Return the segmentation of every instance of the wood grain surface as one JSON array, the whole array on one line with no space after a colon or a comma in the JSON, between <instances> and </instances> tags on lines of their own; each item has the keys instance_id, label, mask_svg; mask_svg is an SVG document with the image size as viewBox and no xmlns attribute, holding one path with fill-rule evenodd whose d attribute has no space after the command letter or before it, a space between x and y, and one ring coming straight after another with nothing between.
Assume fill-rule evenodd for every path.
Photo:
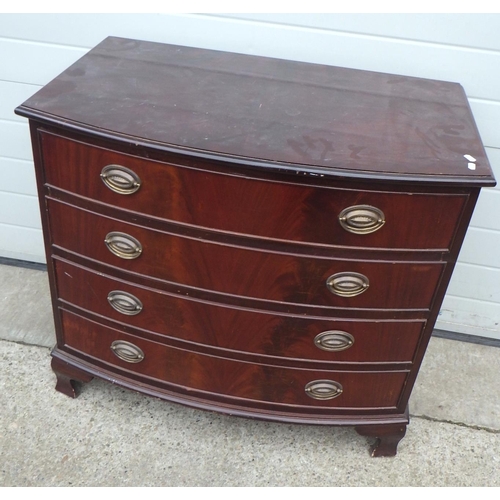
<instances>
[{"instance_id":1,"label":"wood grain surface","mask_svg":"<svg viewBox=\"0 0 500 500\"><path fill-rule=\"evenodd\" d=\"M288 364L295 359L336 363L368 363L411 362L425 321L419 320L395 321L391 320L379 321L361 319L309 318L295 314L281 315L268 311L250 310L237 307L229 307L219 303L211 303L174 295L160 290L123 281L57 258L55 262L57 286L60 300L65 304L75 305L83 310L105 317L121 324L145 330L142 334L154 340L170 343L176 339L188 341L192 350L214 347L233 351L232 355L237 356L243 353L288 358ZM332 352L319 349L313 340L319 333L338 329L351 334L354 339L353 345L344 351ZM138 315L126 316L111 307L107 299L109 293L116 290L127 292L140 300L144 308ZM274 362L286 362L274 358Z\"/></svg>"},{"instance_id":2,"label":"wood grain surface","mask_svg":"<svg viewBox=\"0 0 500 500\"><path fill-rule=\"evenodd\" d=\"M463 90L459 84L401 76L169 45L113 37L109 37L16 109L17 113L31 118L58 120L67 127L84 128L125 140L159 144L178 150L184 149L214 157L237 157L304 168L309 171L323 171L325 175L350 175L354 171L377 177L381 174L389 178L420 176L439 183L442 176L485 185L494 183L490 167ZM477 159L475 171L468 169L464 153Z\"/></svg>"},{"instance_id":3,"label":"wood grain surface","mask_svg":"<svg viewBox=\"0 0 500 500\"><path fill-rule=\"evenodd\" d=\"M264 402L315 408L355 408L362 409L375 408L379 409L395 407L407 376L407 372L372 372L303 370L235 361L227 358L203 355L195 352L174 348L127 334L84 319L74 314L62 311L64 350L78 353L99 363L115 366L127 372L135 373L174 386L181 392L195 390L211 394L214 399L219 395L247 399L250 406ZM344 389L342 395L332 400L320 401L311 398L304 392L305 385L314 380L332 380L340 383ZM123 340L132 343L144 352L144 360L138 363L129 363L118 358L109 347L115 340Z\"/></svg>"},{"instance_id":4,"label":"wood grain surface","mask_svg":"<svg viewBox=\"0 0 500 500\"><path fill-rule=\"evenodd\" d=\"M366 190L344 183L336 187L322 186L319 179L316 186L307 186L292 177L279 177L273 181L261 178L238 175L237 169L226 173L210 171L210 166L198 161L195 167L180 166L137 157L71 140L48 133L41 133L41 139L46 183L73 193L134 212L151 215L164 219L217 230L283 240L366 248L447 249L451 244L467 195L460 193L434 192L425 193ZM343 209L359 205L373 206L383 211L387 223L374 233L360 235L351 233L341 227L338 218ZM100 177L103 166L117 164L133 170L142 182L138 191L130 195L119 194L106 187Z\"/></svg>"},{"instance_id":5,"label":"wood grain surface","mask_svg":"<svg viewBox=\"0 0 500 500\"><path fill-rule=\"evenodd\" d=\"M229 247L195 238L186 238L123 222L49 199L47 205L52 228L51 233L55 246L131 272L192 287L245 297L253 297L273 301L350 308L411 309L430 309L435 290L445 266L444 262L369 261L314 257L266 252L250 248ZM370 285L362 294L352 297L337 296L328 290L326 283L329 277L340 272L360 273L368 278ZM109 232L119 232L134 237L142 246L142 252L138 258L128 260L120 258L109 251L104 242Z\"/></svg>"}]
</instances>

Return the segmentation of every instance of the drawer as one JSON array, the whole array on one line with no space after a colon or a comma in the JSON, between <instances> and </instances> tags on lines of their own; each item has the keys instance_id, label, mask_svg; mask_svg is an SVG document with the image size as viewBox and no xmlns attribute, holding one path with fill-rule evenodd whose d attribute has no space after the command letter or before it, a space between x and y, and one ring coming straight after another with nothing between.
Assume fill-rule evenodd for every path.
<instances>
[{"instance_id":1,"label":"drawer","mask_svg":"<svg viewBox=\"0 0 500 500\"><path fill-rule=\"evenodd\" d=\"M330 307L401 309L428 309L445 264L424 262L390 262L342 260L268 252L260 250L219 244L194 238L184 237L123 222L49 199L47 203L53 244L68 250L127 271L195 288L244 297L251 297L265 300ZM129 258L131 254L120 255L124 246L131 247L134 258Z\"/></svg>"},{"instance_id":2,"label":"drawer","mask_svg":"<svg viewBox=\"0 0 500 500\"><path fill-rule=\"evenodd\" d=\"M125 372L153 379L190 395L202 394L206 398L228 397L247 400L249 404L270 403L308 407L367 408L395 408L407 377L407 372L370 372L315 370L299 369L256 364L207 355L180 349L127 334L62 310L63 350L84 358L113 367L117 367ZM332 399L315 399L328 396Z\"/></svg>"},{"instance_id":3,"label":"drawer","mask_svg":"<svg viewBox=\"0 0 500 500\"><path fill-rule=\"evenodd\" d=\"M41 140L46 183L76 194L128 210L186 224L217 230L281 240L354 247L402 249L446 249L450 247L467 196L462 194L381 192L311 186L288 182L277 182L203 170L206 165L198 169L168 164L132 156L74 141L42 131ZM107 187L101 177L103 167L117 164L122 170L111 170L105 179L119 190L134 189L134 175L141 186L132 194L122 194ZM370 233L357 234L350 231L368 230L362 225L380 216L386 221L380 228ZM365 212L364 206L374 207L382 212ZM338 217L345 218L342 226Z\"/></svg>"},{"instance_id":4,"label":"drawer","mask_svg":"<svg viewBox=\"0 0 500 500\"><path fill-rule=\"evenodd\" d=\"M229 350L268 356L322 361L343 362L412 362L424 323L423 321L380 321L313 319L290 315L278 315L268 312L226 307L215 303L208 303L180 297L154 289L136 285L104 275L62 260L54 260L58 295L64 301L115 321L170 337Z\"/></svg>"}]
</instances>

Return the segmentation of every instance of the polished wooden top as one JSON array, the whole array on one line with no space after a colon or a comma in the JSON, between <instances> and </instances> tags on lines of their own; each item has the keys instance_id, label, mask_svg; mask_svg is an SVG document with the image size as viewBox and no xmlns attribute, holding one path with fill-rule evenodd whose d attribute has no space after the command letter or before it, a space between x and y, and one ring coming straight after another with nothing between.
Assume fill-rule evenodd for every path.
<instances>
[{"instance_id":1,"label":"polished wooden top","mask_svg":"<svg viewBox=\"0 0 500 500\"><path fill-rule=\"evenodd\" d=\"M58 124L70 129L83 130L124 141L221 160L236 160L256 167L294 171L300 175L363 177L431 182L456 182L481 186L494 185L494 179L463 89L459 84L298 62L109 37L15 110L22 116Z\"/></svg>"}]
</instances>

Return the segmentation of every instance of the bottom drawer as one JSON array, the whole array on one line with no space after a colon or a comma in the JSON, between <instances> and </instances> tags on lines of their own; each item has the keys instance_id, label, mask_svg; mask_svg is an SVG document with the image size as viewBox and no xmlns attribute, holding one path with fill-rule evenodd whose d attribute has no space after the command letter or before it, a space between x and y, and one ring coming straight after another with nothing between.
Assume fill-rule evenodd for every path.
<instances>
[{"instance_id":1,"label":"bottom drawer","mask_svg":"<svg viewBox=\"0 0 500 500\"><path fill-rule=\"evenodd\" d=\"M194 396L198 393L203 399L224 400L238 399L241 406L243 398L249 406L263 406L271 404L299 406L313 410L322 408L357 409L395 409L408 372L400 371L388 371L384 372L315 370L258 364L199 353L180 349L137 337L103 325L61 309L61 317L63 332L63 344L60 349L100 365L104 364L108 370L117 369L128 376L149 379L152 385L165 384L173 391Z\"/></svg>"}]
</instances>

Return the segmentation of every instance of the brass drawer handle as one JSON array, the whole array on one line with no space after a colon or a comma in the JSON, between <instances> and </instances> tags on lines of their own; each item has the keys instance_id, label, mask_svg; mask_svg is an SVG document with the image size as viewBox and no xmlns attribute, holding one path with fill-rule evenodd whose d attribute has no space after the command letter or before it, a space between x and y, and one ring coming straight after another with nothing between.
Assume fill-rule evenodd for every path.
<instances>
[{"instance_id":1,"label":"brass drawer handle","mask_svg":"<svg viewBox=\"0 0 500 500\"><path fill-rule=\"evenodd\" d=\"M337 330L332 330L323 332L317 335L314 340L315 345L322 350L334 352L341 351L348 349L354 344L354 337L350 334L346 332Z\"/></svg>"},{"instance_id":2,"label":"brass drawer handle","mask_svg":"<svg viewBox=\"0 0 500 500\"><path fill-rule=\"evenodd\" d=\"M141 187L141 181L138 175L133 171L120 165L111 164L104 167L101 172L100 176L104 184L113 191L119 194L127 195L135 193Z\"/></svg>"},{"instance_id":3,"label":"brass drawer handle","mask_svg":"<svg viewBox=\"0 0 500 500\"><path fill-rule=\"evenodd\" d=\"M108 249L115 255L123 259L134 259L139 257L142 252L142 246L138 240L127 234L119 232L111 232L106 235L106 237L104 241Z\"/></svg>"},{"instance_id":4,"label":"brass drawer handle","mask_svg":"<svg viewBox=\"0 0 500 500\"><path fill-rule=\"evenodd\" d=\"M133 344L126 341L119 340L112 342L110 347L113 353L120 359L129 363L138 363L142 361L145 357L144 353L140 348Z\"/></svg>"},{"instance_id":5,"label":"brass drawer handle","mask_svg":"<svg viewBox=\"0 0 500 500\"><path fill-rule=\"evenodd\" d=\"M142 302L138 298L131 294L123 291L116 290L108 293L107 299L110 305L117 311L122 314L131 316L139 314L143 308Z\"/></svg>"},{"instance_id":6,"label":"brass drawer handle","mask_svg":"<svg viewBox=\"0 0 500 500\"><path fill-rule=\"evenodd\" d=\"M368 205L359 205L346 208L339 214L338 218L341 225L345 230L355 234L367 234L375 232L385 224L385 216L381 209Z\"/></svg>"},{"instance_id":7,"label":"brass drawer handle","mask_svg":"<svg viewBox=\"0 0 500 500\"><path fill-rule=\"evenodd\" d=\"M306 384L305 389L306 394L310 397L317 400L327 400L335 398L341 395L343 391L342 385L338 382L330 380L316 380L310 382Z\"/></svg>"},{"instance_id":8,"label":"brass drawer handle","mask_svg":"<svg viewBox=\"0 0 500 500\"><path fill-rule=\"evenodd\" d=\"M339 296L350 297L358 295L366 291L369 286L369 281L367 277L362 274L353 272L340 272L329 277L326 282L327 288L334 294Z\"/></svg>"}]
</instances>

